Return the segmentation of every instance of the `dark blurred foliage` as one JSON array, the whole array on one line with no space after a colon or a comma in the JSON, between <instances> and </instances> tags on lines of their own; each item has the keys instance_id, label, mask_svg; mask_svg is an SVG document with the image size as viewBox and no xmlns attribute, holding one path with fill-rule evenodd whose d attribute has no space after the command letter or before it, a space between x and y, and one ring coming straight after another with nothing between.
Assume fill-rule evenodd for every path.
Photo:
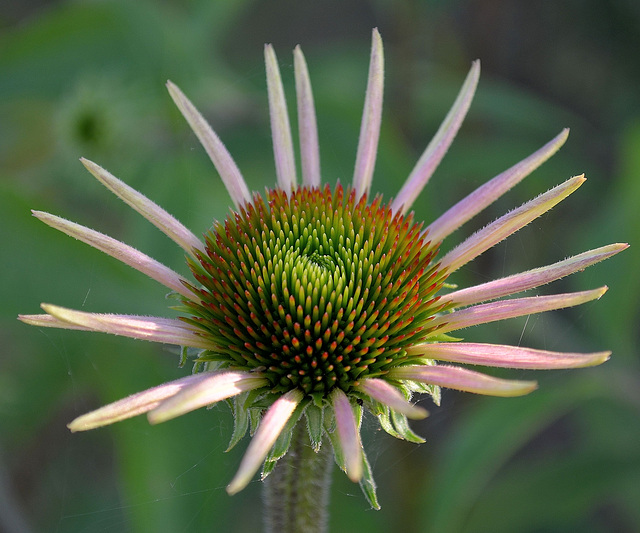
<instances>
[{"instance_id":1,"label":"dark blurred foliage","mask_svg":"<svg viewBox=\"0 0 640 533\"><path fill-rule=\"evenodd\" d=\"M332 531L543 532L630 532L640 530L640 380L638 348L640 153L640 5L636 0L510 2L505 0L445 1L149 1L4 2L0 10L0 232L2 247L2 311L0 318L0 530L8 532L257 531L260 526L260 483L230 499L224 490L247 443L224 455L232 421L225 406L198 412L154 428L141 418L84 434L70 434L64 425L79 413L182 374L176 354L166 347L99 335L30 328L15 321L18 313L36 313L41 300L94 311L167 315L163 289L132 270L33 220L29 208L50 211L116 236L184 273L177 247L97 184L76 160L81 156L91 158L165 207L197 233L227 214L229 200L212 166L163 89L167 77L179 84L213 123L255 191L274 182L262 57L263 42L275 43L289 96L293 94L291 49L300 42L308 59L318 110L324 179L348 181L352 172L365 84L371 27L380 27L386 50L385 118L373 187L389 197L396 192L450 106L473 58L482 59L483 73L476 99L455 144L415 206L417 217L430 220L468 192L533 151L568 125L572 130L568 144L551 161L443 244L446 249L486 222L574 174L585 172L589 181L567 201L458 273L455 282L467 284L545 264L613 241L631 242L632 248L616 258L538 292L547 293L611 285L603 300L575 309L464 331L467 339L576 351L614 350L613 358L603 367L565 372L505 372L512 377L540 378L540 390L522 399L488 399L445 391L442 408L431 407L432 417L412 426L428 440L422 447L397 441L376 429L375 421L365 420L365 442L380 489L382 512L369 511L359 489L336 471L332 493Z\"/></svg>"}]
</instances>

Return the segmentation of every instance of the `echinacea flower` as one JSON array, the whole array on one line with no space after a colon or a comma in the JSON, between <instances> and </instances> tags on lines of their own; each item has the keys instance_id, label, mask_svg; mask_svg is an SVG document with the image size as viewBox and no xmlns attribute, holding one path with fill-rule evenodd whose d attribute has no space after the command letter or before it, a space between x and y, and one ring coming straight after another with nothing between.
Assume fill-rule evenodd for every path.
<instances>
[{"instance_id":1,"label":"echinacea flower","mask_svg":"<svg viewBox=\"0 0 640 533\"><path fill-rule=\"evenodd\" d=\"M573 293L503 299L552 282L603 260L626 248L626 244L607 245L552 264L457 291L445 282L458 269L559 203L584 183L584 176L574 177L493 221L442 256L438 247L444 239L536 169L562 146L569 133L565 130L533 154L478 188L427 226L415 221L411 207L450 146L469 108L479 77L480 63L474 62L453 107L395 198L388 203L370 192L380 129L383 87L383 50L379 33L374 30L367 90L352 185L322 186L315 113L308 71L300 48L294 52L302 184L298 183L289 117L276 57L270 44L264 48L277 183L263 195L251 193L233 159L202 115L173 83L167 82L169 93L208 153L233 201L234 209L224 222L216 222L200 239L160 207L91 161L81 160L94 177L173 240L186 252L191 281L141 252L106 235L48 213L33 211L41 221L122 261L171 289L181 301L179 319L92 313L42 303L43 315L20 315L21 320L32 325L102 332L180 346L196 357L194 374L132 395L84 415L68 424L72 431L89 430L144 413L153 425L225 399L232 403L235 422L230 449L250 430L253 436L238 471L226 489L232 494L244 488L262 465L264 479L287 452L295 426L302 424L314 451L331 444L337 464L362 487L372 506L378 507L371 471L362 447L359 428L364 409L377 417L382 428L395 437L422 443L406 420L426 418L427 410L410 402L414 393L426 393L439 405L441 387L496 396L521 396L534 390L537 382L501 379L456 365L463 364L526 369L572 368L601 364L611 352L562 353L512 346L464 342L448 335L474 325L578 305L602 297L607 287Z\"/></svg>"}]
</instances>

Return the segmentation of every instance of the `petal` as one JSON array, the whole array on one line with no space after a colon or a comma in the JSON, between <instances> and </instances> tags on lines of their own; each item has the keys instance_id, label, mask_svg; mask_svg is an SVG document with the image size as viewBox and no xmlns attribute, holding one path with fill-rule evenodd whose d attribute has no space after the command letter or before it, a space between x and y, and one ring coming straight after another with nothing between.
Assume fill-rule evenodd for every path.
<instances>
[{"instance_id":1,"label":"petal","mask_svg":"<svg viewBox=\"0 0 640 533\"><path fill-rule=\"evenodd\" d=\"M469 305L498 298L528 290L557 280L574 273L606 259L629 247L628 244L613 244L582 253L551 265L535 269L450 293L441 297L439 303L447 305L452 304L456 307Z\"/></svg>"},{"instance_id":2,"label":"petal","mask_svg":"<svg viewBox=\"0 0 640 533\"><path fill-rule=\"evenodd\" d=\"M154 424L163 422L200 408L237 395L243 392L258 388L268 384L267 380L258 373L254 373L235 371L222 371L218 372L206 373L204 379L198 381L187 387L163 402L148 414L149 423Z\"/></svg>"},{"instance_id":3,"label":"petal","mask_svg":"<svg viewBox=\"0 0 640 533\"><path fill-rule=\"evenodd\" d=\"M586 181L583 176L576 176L506 214L475 233L445 255L441 261L441 268L453 272L485 251L526 225L533 220L546 212L572 193Z\"/></svg>"},{"instance_id":4,"label":"petal","mask_svg":"<svg viewBox=\"0 0 640 533\"><path fill-rule=\"evenodd\" d=\"M368 379L363 379L356 388L368 395L375 400L408 417L414 419L423 419L428 416L428 412L424 409L408 402L402 393L395 387L383 379L370 378Z\"/></svg>"},{"instance_id":5,"label":"petal","mask_svg":"<svg viewBox=\"0 0 640 533\"><path fill-rule=\"evenodd\" d=\"M207 377L207 374L197 374L188 376L139 392L78 417L67 425L72 432L94 429L136 416L152 410L164 400L173 396L186 387L198 382Z\"/></svg>"},{"instance_id":6,"label":"petal","mask_svg":"<svg viewBox=\"0 0 640 533\"><path fill-rule=\"evenodd\" d=\"M297 183L292 137L286 102L279 69L275 53L271 44L267 44L264 51L266 68L269 105L274 153L278 186L286 192L290 192Z\"/></svg>"},{"instance_id":7,"label":"petal","mask_svg":"<svg viewBox=\"0 0 640 533\"><path fill-rule=\"evenodd\" d=\"M345 461L346 472L349 478L354 482L358 482L362 478L363 472L362 446L360 441L359 432L354 413L348 398L342 390L336 387L330 394L329 399L334 409L336 421L336 429L341 446Z\"/></svg>"},{"instance_id":8,"label":"petal","mask_svg":"<svg viewBox=\"0 0 640 533\"><path fill-rule=\"evenodd\" d=\"M595 299L599 299L607 290L606 286L602 288L586 291L547 296L540 296L505 300L466 308L436 317L430 324L433 333L439 334L457 330L476 325L537 313L569 307L579 305Z\"/></svg>"},{"instance_id":9,"label":"petal","mask_svg":"<svg viewBox=\"0 0 640 533\"><path fill-rule=\"evenodd\" d=\"M388 372L388 378L403 380L414 380L436 385L447 388L480 394L507 397L526 395L537 388L537 383L533 381L504 380L466 369L452 366L422 366L412 365L394 368Z\"/></svg>"},{"instance_id":10,"label":"petal","mask_svg":"<svg viewBox=\"0 0 640 533\"><path fill-rule=\"evenodd\" d=\"M382 40L378 31L375 27L372 33L372 44L368 80L355 167L353 181L353 186L358 197L369 192L376 160L382 113L384 78L384 60Z\"/></svg>"},{"instance_id":11,"label":"petal","mask_svg":"<svg viewBox=\"0 0 640 533\"><path fill-rule=\"evenodd\" d=\"M480 73L480 61L476 60L472 64L471 68L452 107L433 138L425 150L392 204L392 210L407 213L438 166L454 139L468 111L476 89Z\"/></svg>"},{"instance_id":12,"label":"petal","mask_svg":"<svg viewBox=\"0 0 640 533\"><path fill-rule=\"evenodd\" d=\"M564 129L561 133L533 154L478 188L473 192L453 206L427 227L429 238L432 242L440 242L454 231L504 194L541 165L559 150L565 142L569 133L569 129Z\"/></svg>"},{"instance_id":13,"label":"petal","mask_svg":"<svg viewBox=\"0 0 640 533\"><path fill-rule=\"evenodd\" d=\"M416 345L406 350L409 355L419 355L432 359L444 361L498 367L530 369L554 369L577 368L599 365L609 359L611 352L607 351L587 354L579 353L568 353L539 350L515 346L474 343L462 343L449 342L445 343L428 343Z\"/></svg>"},{"instance_id":14,"label":"petal","mask_svg":"<svg viewBox=\"0 0 640 533\"><path fill-rule=\"evenodd\" d=\"M97 249L146 275L172 290L189 299L193 299L193 293L182 283L186 280L175 272L154 259L136 249L106 235L86 227L48 213L37 211L32 211L33 215L46 224Z\"/></svg>"},{"instance_id":15,"label":"petal","mask_svg":"<svg viewBox=\"0 0 640 533\"><path fill-rule=\"evenodd\" d=\"M314 102L308 70L304 56L300 47L296 46L294 50L294 64L296 87L298 117L299 135L301 155L301 166L304 186L319 187L321 183L319 148L317 126Z\"/></svg>"},{"instance_id":16,"label":"petal","mask_svg":"<svg viewBox=\"0 0 640 533\"><path fill-rule=\"evenodd\" d=\"M289 419L302 399L304 395L298 388L286 393L272 404L262 418L258 428L249 445L236 474L227 487L227 492L232 495L245 488L259 468Z\"/></svg>"},{"instance_id":17,"label":"petal","mask_svg":"<svg viewBox=\"0 0 640 533\"><path fill-rule=\"evenodd\" d=\"M90 173L107 188L159 229L189 254L194 255L193 249L204 249L203 245L197 237L176 219L159 206L137 191L119 180L100 166L82 157L80 160Z\"/></svg>"},{"instance_id":18,"label":"petal","mask_svg":"<svg viewBox=\"0 0 640 533\"><path fill-rule=\"evenodd\" d=\"M28 315L21 314L17 316L19 320L29 325L40 327L49 327L63 329L86 331L91 331L91 329L86 327L72 324L58 319L48 314Z\"/></svg>"},{"instance_id":19,"label":"petal","mask_svg":"<svg viewBox=\"0 0 640 533\"><path fill-rule=\"evenodd\" d=\"M176 85L167 80L167 87L171 97L207 152L218 172L236 208L247 202L251 202L251 196L243 177L236 164L224 145L208 123L195 107Z\"/></svg>"},{"instance_id":20,"label":"petal","mask_svg":"<svg viewBox=\"0 0 640 533\"><path fill-rule=\"evenodd\" d=\"M114 334L142 340L206 349L216 348L213 344L183 322L179 320L157 317L151 317L132 315L123 315L91 313L73 310L49 304L41 304L42 309L60 322L94 331ZM51 327L61 327L56 324Z\"/></svg>"}]
</instances>

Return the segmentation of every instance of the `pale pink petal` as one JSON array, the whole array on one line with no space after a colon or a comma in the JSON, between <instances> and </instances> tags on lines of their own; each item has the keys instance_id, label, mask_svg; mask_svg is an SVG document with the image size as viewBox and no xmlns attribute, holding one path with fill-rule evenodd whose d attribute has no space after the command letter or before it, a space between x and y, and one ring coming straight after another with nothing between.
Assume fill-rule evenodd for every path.
<instances>
[{"instance_id":1,"label":"pale pink petal","mask_svg":"<svg viewBox=\"0 0 640 533\"><path fill-rule=\"evenodd\" d=\"M503 300L496 302L473 306L438 316L430 323L430 327L435 328L433 332L438 334L457 330L477 325L522 316L579 305L600 298L607 290L607 286L602 288L586 291L547 296L541 296Z\"/></svg>"},{"instance_id":2,"label":"pale pink petal","mask_svg":"<svg viewBox=\"0 0 640 533\"><path fill-rule=\"evenodd\" d=\"M176 85L168 80L167 85L169 93L182 114L202 144L218 172L236 208L251 201L251 196L241 173L236 164L224 145L208 123L195 107Z\"/></svg>"},{"instance_id":3,"label":"pale pink petal","mask_svg":"<svg viewBox=\"0 0 640 533\"><path fill-rule=\"evenodd\" d=\"M63 329L86 331L91 331L91 329L86 327L73 324L60 320L48 314L28 315L23 315L21 314L17 316L19 320L29 325L40 327L49 327Z\"/></svg>"},{"instance_id":4,"label":"pale pink petal","mask_svg":"<svg viewBox=\"0 0 640 533\"><path fill-rule=\"evenodd\" d=\"M56 229L93 247L152 278L168 288L191 300L194 294L183 284L184 279L175 272L154 259L136 249L106 235L96 231L51 214L37 211L31 211L34 216L49 226Z\"/></svg>"},{"instance_id":5,"label":"pale pink petal","mask_svg":"<svg viewBox=\"0 0 640 533\"><path fill-rule=\"evenodd\" d=\"M404 213L408 212L443 158L454 139L468 111L476 89L480 74L480 60L475 60L452 107L433 138L425 150L392 204L392 210Z\"/></svg>"},{"instance_id":6,"label":"pale pink petal","mask_svg":"<svg viewBox=\"0 0 640 533\"><path fill-rule=\"evenodd\" d=\"M445 255L440 262L441 269L453 272L482 253L529 223L552 208L572 193L586 181L583 176L576 176L506 214L475 233Z\"/></svg>"},{"instance_id":7,"label":"pale pink petal","mask_svg":"<svg viewBox=\"0 0 640 533\"><path fill-rule=\"evenodd\" d=\"M541 165L560 149L565 142L569 133L569 129L564 129L561 133L537 151L488 182L481 186L449 209L442 215L428 226L425 231L432 242L440 242L454 231L504 194Z\"/></svg>"},{"instance_id":8,"label":"pale pink petal","mask_svg":"<svg viewBox=\"0 0 640 533\"><path fill-rule=\"evenodd\" d=\"M268 381L258 373L254 373L235 371L221 371L204 374L205 378L194 383L164 401L158 406L148 413L148 419L151 424L161 423L197 409L237 395L243 392L267 385Z\"/></svg>"},{"instance_id":9,"label":"pale pink petal","mask_svg":"<svg viewBox=\"0 0 640 533\"><path fill-rule=\"evenodd\" d=\"M107 425L145 413L156 407L164 400L171 397L179 392L185 387L198 382L207 377L206 373L188 376L139 392L83 415L70 422L67 427L73 432L89 430Z\"/></svg>"},{"instance_id":10,"label":"pale pink petal","mask_svg":"<svg viewBox=\"0 0 640 533\"><path fill-rule=\"evenodd\" d=\"M227 487L227 492L232 495L246 487L264 460L296 408L303 398L304 394L298 388L288 392L275 401L263 416L258 428L249 445L236 474Z\"/></svg>"},{"instance_id":11,"label":"pale pink petal","mask_svg":"<svg viewBox=\"0 0 640 533\"><path fill-rule=\"evenodd\" d=\"M214 344L199 334L196 330L179 320L157 317L151 317L132 315L123 315L91 313L73 310L49 304L41 304L42 309L60 321L96 332L102 332L155 342L205 349L215 348Z\"/></svg>"},{"instance_id":12,"label":"pale pink petal","mask_svg":"<svg viewBox=\"0 0 640 533\"><path fill-rule=\"evenodd\" d=\"M537 383L533 381L506 380L493 377L484 374L458 367L438 365L434 366L413 365L394 368L388 373L388 377L394 379L418 381L447 388L480 394L507 397L526 395L537 388Z\"/></svg>"},{"instance_id":13,"label":"pale pink petal","mask_svg":"<svg viewBox=\"0 0 640 533\"><path fill-rule=\"evenodd\" d=\"M348 398L342 390L336 387L330 394L329 399L334 409L336 422L336 429L344 457L347 476L354 482L358 482L362 478L363 472L362 446L360 440L359 432L354 413Z\"/></svg>"},{"instance_id":14,"label":"pale pink petal","mask_svg":"<svg viewBox=\"0 0 640 533\"><path fill-rule=\"evenodd\" d=\"M468 343L446 342L448 343L428 343L415 345L407 349L407 353L411 355L419 355L432 359L451 362L499 367L529 369L553 369L576 368L599 365L609 359L611 352L607 351L594 353L570 353L556 352L526 348L516 346L473 343Z\"/></svg>"},{"instance_id":15,"label":"pale pink petal","mask_svg":"<svg viewBox=\"0 0 640 533\"><path fill-rule=\"evenodd\" d=\"M296 87L298 118L302 176L304 185L312 187L320 187L321 181L319 146L314 100L306 62L300 46L296 46L294 50L294 64Z\"/></svg>"},{"instance_id":16,"label":"pale pink petal","mask_svg":"<svg viewBox=\"0 0 640 533\"><path fill-rule=\"evenodd\" d=\"M203 250L204 248L200 240L189 230L170 214L143 195L118 179L101 167L87 159L81 158L80 160L90 173L107 188L164 233L190 255L194 255L193 249Z\"/></svg>"},{"instance_id":17,"label":"pale pink petal","mask_svg":"<svg viewBox=\"0 0 640 533\"><path fill-rule=\"evenodd\" d=\"M549 266L542 267L450 293L442 296L439 302L441 304L452 304L456 307L465 306L502 297L531 289L551 282L586 268L610 257L627 248L629 244L613 244L582 253Z\"/></svg>"},{"instance_id":18,"label":"pale pink petal","mask_svg":"<svg viewBox=\"0 0 640 533\"><path fill-rule=\"evenodd\" d=\"M384 79L384 60L382 40L378 31L375 27L372 33L372 44L367 88L366 93L353 181L353 187L356 192L357 197L368 194L372 180L376 160L382 114Z\"/></svg>"},{"instance_id":19,"label":"pale pink petal","mask_svg":"<svg viewBox=\"0 0 640 533\"><path fill-rule=\"evenodd\" d=\"M375 400L402 414L412 419L422 419L428 417L428 412L424 409L408 402L403 394L395 387L383 379L370 378L368 379L363 379L356 388L369 396Z\"/></svg>"},{"instance_id":20,"label":"pale pink petal","mask_svg":"<svg viewBox=\"0 0 640 533\"><path fill-rule=\"evenodd\" d=\"M275 52L271 45L267 44L264 51L266 68L268 95L273 145L278 186L286 192L291 191L297 183L295 161L291 131L286 101L279 68Z\"/></svg>"}]
</instances>

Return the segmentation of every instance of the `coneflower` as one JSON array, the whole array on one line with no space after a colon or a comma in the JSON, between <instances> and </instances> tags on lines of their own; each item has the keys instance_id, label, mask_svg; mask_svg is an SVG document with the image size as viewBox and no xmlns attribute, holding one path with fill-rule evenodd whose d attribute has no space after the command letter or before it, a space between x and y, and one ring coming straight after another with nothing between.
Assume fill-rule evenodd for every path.
<instances>
[{"instance_id":1,"label":"coneflower","mask_svg":"<svg viewBox=\"0 0 640 533\"><path fill-rule=\"evenodd\" d=\"M51 214L33 212L41 221L114 257L154 279L178 295L180 319L89 313L42 303L43 315L21 315L20 320L32 325L102 332L180 346L196 358L193 374L133 395L77 418L68 425L72 431L90 430L146 412L153 425L225 399L231 401L235 424L229 449L250 430L253 436L238 471L226 489L232 495L245 487L260 468L265 479L289 450L306 463L286 483L295 483L294 495L273 505L289 506L289 510L271 511L274 524L293 507L297 525L279 531L322 530L327 519L317 513L319 493L309 498L309 487L322 487L326 472L312 463L332 449L336 462L354 482L359 482L372 507L378 508L373 477L362 446L359 428L364 409L377 417L382 428L395 437L422 443L406 420L426 418L428 412L410 401L415 393L426 393L439 405L441 387L497 396L521 396L534 390L537 382L499 379L449 363L528 369L572 368L601 364L611 352L561 353L511 346L463 342L448 335L474 325L578 305L602 297L607 287L574 293L503 299L580 271L625 249L627 244L615 244L592 250L559 262L469 288L454 290L444 282L464 265L556 205L584 183L584 176L574 177L492 222L440 257L439 243L538 167L560 148L569 134L566 129L540 149L465 197L428 226L416 221L410 209L448 149L467 112L479 78L480 63L474 62L452 109L395 198L389 202L370 192L381 121L383 85L383 50L379 33L374 29L367 91L353 179L351 185L322 186L315 113L308 71L300 48L294 50L302 182L298 183L289 118L275 53L269 44L264 48L277 183L263 195L250 193L240 171L216 134L178 87L168 81L169 93L208 153L232 199L235 210L200 239L160 207L91 161L81 160L93 176L177 243L186 252L191 281L141 252L110 237Z\"/></svg>"}]
</instances>

